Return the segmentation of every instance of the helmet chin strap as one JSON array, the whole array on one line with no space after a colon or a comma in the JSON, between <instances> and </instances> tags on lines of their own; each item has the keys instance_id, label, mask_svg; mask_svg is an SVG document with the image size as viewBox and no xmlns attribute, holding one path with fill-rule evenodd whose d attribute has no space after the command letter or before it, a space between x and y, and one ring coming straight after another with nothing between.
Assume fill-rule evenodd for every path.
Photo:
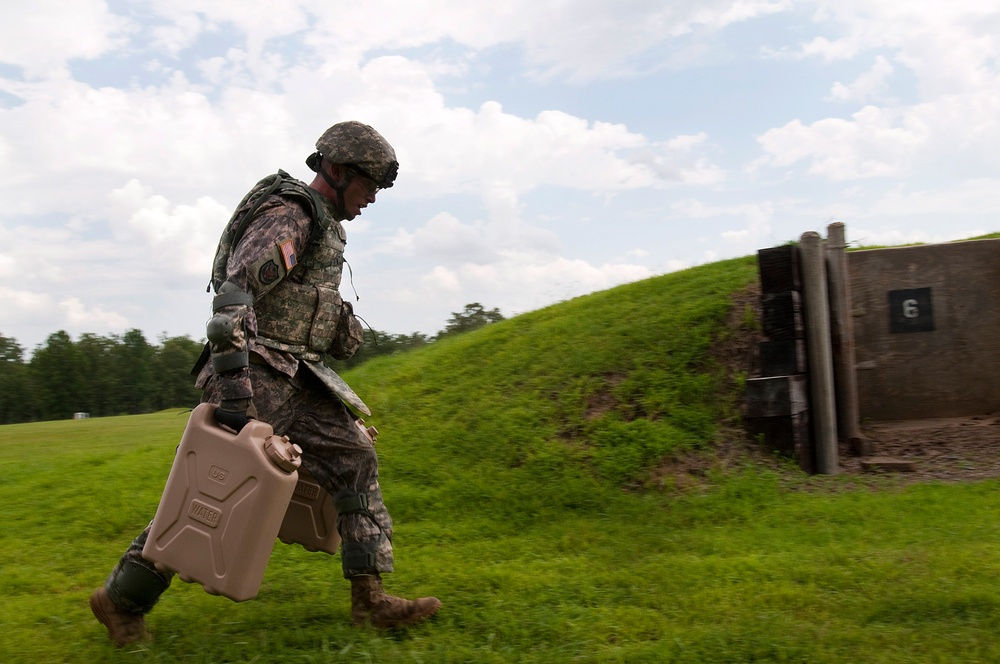
<instances>
[{"instance_id":1,"label":"helmet chin strap","mask_svg":"<svg viewBox=\"0 0 1000 664\"><path fill-rule=\"evenodd\" d=\"M336 213L343 219L347 219L347 214L344 199L346 189L354 176L349 174L343 181L343 184L337 184L330 175L325 167L328 162L321 162L318 171L321 176L328 185L336 192L337 196L334 206Z\"/></svg>"}]
</instances>

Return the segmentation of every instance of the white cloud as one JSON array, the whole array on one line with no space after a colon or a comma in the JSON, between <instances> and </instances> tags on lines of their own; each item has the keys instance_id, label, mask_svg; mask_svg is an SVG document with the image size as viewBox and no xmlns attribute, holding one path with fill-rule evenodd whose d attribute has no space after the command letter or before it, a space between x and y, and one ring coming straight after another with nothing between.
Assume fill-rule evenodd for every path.
<instances>
[{"instance_id":1,"label":"white cloud","mask_svg":"<svg viewBox=\"0 0 1000 664\"><path fill-rule=\"evenodd\" d=\"M979 178L966 181L954 186L915 190L900 186L895 187L885 192L866 212L869 219L888 218L908 219L920 215L946 219L974 214L993 217L1000 220L1000 178ZM950 238L965 236L968 230L958 230L958 235Z\"/></svg>"},{"instance_id":2,"label":"white cloud","mask_svg":"<svg viewBox=\"0 0 1000 664\"><path fill-rule=\"evenodd\" d=\"M14 86L26 103L0 111L6 131L0 156L14 175L0 183L0 194L13 203L3 213L36 214L70 211L92 215L96 200L92 193L120 185L123 177L136 177L172 197L207 191L236 200L245 186L280 164L289 169L299 165L315 138L334 118L361 117L378 127L398 148L403 174L395 194L428 196L461 191L480 193L496 217L516 214L525 191L554 186L611 192L687 181L698 183L719 181L720 169L696 153L702 138L654 144L620 124L590 121L559 111L545 111L530 119L506 113L498 102L487 102L478 111L447 107L428 75L419 64L394 56L318 78L302 69L292 69L283 94L228 87L215 96L176 71L161 85L138 88L93 88L66 78ZM353 92L339 108L312 92L318 88ZM13 168L13 164L38 164L32 168ZM312 100L316 103L290 104L290 100ZM50 186L54 179L61 183L54 192Z\"/></svg>"},{"instance_id":3,"label":"white cloud","mask_svg":"<svg viewBox=\"0 0 1000 664\"><path fill-rule=\"evenodd\" d=\"M154 28L155 44L174 54L189 47L205 32L218 32L224 27L235 27L240 33L245 34L251 59L256 60L269 40L288 36L304 30L309 24L304 2L297 0L148 0L149 9L155 12L163 22Z\"/></svg>"},{"instance_id":4,"label":"white cloud","mask_svg":"<svg viewBox=\"0 0 1000 664\"><path fill-rule=\"evenodd\" d=\"M996 216L1000 163L1000 8L977 0L931 3L855 0L711 0L699 3L654 0L479 3L438 0L408 5L382 0L330 10L299 0L154 0L140 5L43 0L0 9L0 63L11 64L0 72L0 257L0 327L35 322L47 333L69 321L200 334L207 305L200 301L218 234L238 200L255 181L278 167L305 178L303 159L322 130L339 119L358 118L373 124L398 148L401 177L373 211L351 224L350 261L377 277L364 289L380 330L440 329L449 313L472 301L517 312L651 274L650 264L675 269L788 239L833 214L873 235L933 236L931 216L949 219L949 232L984 227ZM798 62L753 60L765 46L798 56ZM765 105L754 81L775 81ZM803 76L816 77L820 85L800 85ZM43 251L13 250L27 242Z\"/></svg>"},{"instance_id":5,"label":"white cloud","mask_svg":"<svg viewBox=\"0 0 1000 664\"><path fill-rule=\"evenodd\" d=\"M93 213L107 191L134 176L171 195L217 192L237 201L242 189L275 168L275 155L294 155L297 164L308 151L309 142L293 150L289 130L294 125L279 95L230 88L213 100L177 72L161 87L129 88L95 88L73 81L60 79L18 86L17 92L26 100L22 105L0 110L0 120L5 128L0 158L9 176L0 181L0 193L9 203L0 214L45 214L53 212ZM258 147L265 142L270 146L266 153Z\"/></svg>"},{"instance_id":6,"label":"white cloud","mask_svg":"<svg viewBox=\"0 0 1000 664\"><path fill-rule=\"evenodd\" d=\"M442 290L452 293L457 293L461 292L461 287L459 276L453 271L443 266L436 266L431 272L427 274L421 279L421 283L427 291L434 292L439 292Z\"/></svg>"},{"instance_id":7,"label":"white cloud","mask_svg":"<svg viewBox=\"0 0 1000 664\"><path fill-rule=\"evenodd\" d=\"M794 5L790 0L707 0L696 4L650 0L631 0L627 3L592 0L581 3L543 3L521 0L486 5L452 0L434 0L406 6L392 0L372 0L362 5L344 5L331 12L300 0L154 0L146 6L157 22L148 28L152 45L173 56L191 47L203 34L233 28L246 35L246 49L252 67L262 59L268 42L294 36L325 63L357 62L376 49L411 49L451 42L473 52L501 45L518 45L538 77L569 75L581 81L603 76L636 74L628 61L656 50L668 35L674 37L702 32L713 34L733 24L788 10Z\"/></svg>"},{"instance_id":8,"label":"white cloud","mask_svg":"<svg viewBox=\"0 0 1000 664\"><path fill-rule=\"evenodd\" d=\"M532 227L515 216L497 218L486 221L463 222L452 214L444 212L432 216L425 224L412 231L397 227L388 237L378 240L362 259L384 255L406 257L416 261L442 265L450 268L461 264L472 270L503 264L510 252L538 257L551 257L557 255L561 248L558 239L552 232Z\"/></svg>"},{"instance_id":9,"label":"white cloud","mask_svg":"<svg viewBox=\"0 0 1000 664\"><path fill-rule=\"evenodd\" d=\"M761 244L766 244L773 229L771 223L775 211L773 202L765 201L736 205L715 205L699 200L690 199L677 202L671 208L673 215L687 222L694 220L710 221L726 229L719 232L719 238L726 243L743 247L748 253ZM734 224L740 225L733 229Z\"/></svg>"},{"instance_id":10,"label":"white cloud","mask_svg":"<svg viewBox=\"0 0 1000 664\"><path fill-rule=\"evenodd\" d=\"M87 331L102 334L122 332L132 326L130 319L99 302L88 306L77 297L68 297L58 301L48 293L0 286L0 299L5 303L0 315L0 334L7 335L11 329L19 331L13 336L29 349L57 330L64 330L75 337ZM31 333L25 338L25 331Z\"/></svg>"},{"instance_id":11,"label":"white cloud","mask_svg":"<svg viewBox=\"0 0 1000 664\"><path fill-rule=\"evenodd\" d=\"M165 275L177 273L208 278L217 241L230 215L230 209L207 197L199 198L194 205L171 205L165 197L151 193L151 189L131 179L126 185L109 193L111 228L115 242L128 247L130 252L139 257L147 268L159 270Z\"/></svg>"},{"instance_id":12,"label":"white cloud","mask_svg":"<svg viewBox=\"0 0 1000 664\"><path fill-rule=\"evenodd\" d=\"M531 119L506 113L498 102L488 102L475 112L461 108L449 109L439 108L436 114L416 115L406 142L407 148L401 157L412 160L412 178L418 179L424 193L488 190L490 200L510 201L508 192L526 192L539 187L554 186L593 190L617 191L656 184L658 174L640 159L630 157L648 145L648 141L638 134L628 132L625 126L585 120L559 111L546 111Z\"/></svg>"},{"instance_id":13,"label":"white cloud","mask_svg":"<svg viewBox=\"0 0 1000 664\"><path fill-rule=\"evenodd\" d=\"M877 101L883 98L887 90L887 77L893 73L894 69L885 57L877 56L871 69L860 76L849 84L836 83L831 91L831 97L837 101L848 102L852 101L861 102Z\"/></svg>"},{"instance_id":14,"label":"white cloud","mask_svg":"<svg viewBox=\"0 0 1000 664\"><path fill-rule=\"evenodd\" d=\"M351 101L338 108L325 104L313 106L308 102L297 111L306 114L313 126L325 126L333 116L364 118L396 145L402 173L392 195L429 196L460 192L474 192L484 197L494 216L511 215L518 209L520 196L534 189L553 186L612 192L689 181L717 181L719 169L697 153L704 137L659 145L619 124L588 120L560 111L544 111L529 119L505 111L500 102L488 101L476 109L448 106L426 68L419 62L397 56L376 58L359 69L348 67L320 74L296 66L284 83L290 98L312 99L311 90L327 88L346 91Z\"/></svg>"},{"instance_id":15,"label":"white cloud","mask_svg":"<svg viewBox=\"0 0 1000 664\"><path fill-rule=\"evenodd\" d=\"M821 17L843 25L845 33L834 39L819 37L802 47L803 54L820 56L828 60L842 60L856 57L865 51L890 49L896 52L895 62L908 68L916 75L922 96L927 100L943 95L973 92L996 82L996 60L1000 46L1000 8L996 4L970 0L914 3L860 0L824 1L816 3L821 9Z\"/></svg>"},{"instance_id":16,"label":"white cloud","mask_svg":"<svg viewBox=\"0 0 1000 664\"><path fill-rule=\"evenodd\" d=\"M443 323L448 313L475 299L490 307L497 306L508 315L541 307L551 303L653 276L653 271L643 265L624 263L610 263L595 265L583 260L510 251L504 253L503 260L491 265L464 263L450 267L439 265L430 270L418 283L395 293L396 306L410 309L408 318L419 319L419 310L432 310L431 324ZM470 293L476 293L476 298L470 298ZM440 328L426 328L428 332Z\"/></svg>"},{"instance_id":17,"label":"white cloud","mask_svg":"<svg viewBox=\"0 0 1000 664\"><path fill-rule=\"evenodd\" d=\"M932 137L929 128L918 114L905 114L899 111L867 106L852 115L851 120L831 118L818 121L807 126L795 120L780 128L768 130L758 140L767 155L752 166L769 165L775 167L791 166L803 160L809 162L808 172L835 180L845 180L870 177L884 177L903 174L914 165L915 157Z\"/></svg>"},{"instance_id":18,"label":"white cloud","mask_svg":"<svg viewBox=\"0 0 1000 664\"><path fill-rule=\"evenodd\" d=\"M716 32L731 24L782 11L792 7L788 0L708 0L697 4L648 0L632 0L626 3L595 0L573 3L542 3L524 0L488 4L438 0L403 6L391 0L373 0L363 5L348 5L335 12L318 11L304 42L331 61L357 58L375 48L416 48L448 41L475 52L501 45L518 45L536 77L549 78L565 74L582 81L597 77L635 74L629 60L656 49L667 36L685 35L700 30Z\"/></svg>"},{"instance_id":19,"label":"white cloud","mask_svg":"<svg viewBox=\"0 0 1000 664\"><path fill-rule=\"evenodd\" d=\"M21 319L29 319L39 316L46 316L52 309L52 298L47 294L0 286L0 298L4 303L4 316L14 320Z\"/></svg>"},{"instance_id":20,"label":"white cloud","mask_svg":"<svg viewBox=\"0 0 1000 664\"><path fill-rule=\"evenodd\" d=\"M434 258L444 255L472 262L488 262L495 254L495 248L483 232L483 224L463 224L455 217L447 213L441 213L431 218L425 226L417 230L413 237L413 251L418 255Z\"/></svg>"},{"instance_id":21,"label":"white cloud","mask_svg":"<svg viewBox=\"0 0 1000 664\"><path fill-rule=\"evenodd\" d=\"M65 75L65 64L72 59L93 59L123 44L125 37L133 28L129 21L110 12L103 0L75 0L71 4L61 0L34 0L30 2L5 2L0 9L0 62L16 65L23 68L27 78Z\"/></svg>"},{"instance_id":22,"label":"white cloud","mask_svg":"<svg viewBox=\"0 0 1000 664\"><path fill-rule=\"evenodd\" d=\"M107 329L121 331L125 330L129 325L128 319L114 311L107 311L101 304L89 309L83 305L80 300L74 297L63 300L58 304L63 313L63 319L69 328L74 330Z\"/></svg>"}]
</instances>

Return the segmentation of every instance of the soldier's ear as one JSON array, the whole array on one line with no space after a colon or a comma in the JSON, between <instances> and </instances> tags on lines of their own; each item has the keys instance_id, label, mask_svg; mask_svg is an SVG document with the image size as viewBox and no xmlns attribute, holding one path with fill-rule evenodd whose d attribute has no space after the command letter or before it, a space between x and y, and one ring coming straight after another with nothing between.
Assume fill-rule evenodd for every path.
<instances>
[{"instance_id":1,"label":"soldier's ear","mask_svg":"<svg viewBox=\"0 0 1000 664\"><path fill-rule=\"evenodd\" d=\"M328 164L332 178L338 183L342 181L346 176L346 170L345 166L341 164L337 164L330 162L325 162Z\"/></svg>"}]
</instances>

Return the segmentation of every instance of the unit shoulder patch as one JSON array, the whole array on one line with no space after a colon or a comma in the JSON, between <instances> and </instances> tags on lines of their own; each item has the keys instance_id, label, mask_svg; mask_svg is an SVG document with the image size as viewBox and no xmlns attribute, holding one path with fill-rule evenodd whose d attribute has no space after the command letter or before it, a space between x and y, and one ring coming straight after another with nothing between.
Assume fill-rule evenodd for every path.
<instances>
[{"instance_id":1,"label":"unit shoulder patch","mask_svg":"<svg viewBox=\"0 0 1000 664\"><path fill-rule=\"evenodd\" d=\"M268 285L277 280L280 276L279 267L274 260L269 260L260 267L258 274L258 278L261 284Z\"/></svg>"}]
</instances>

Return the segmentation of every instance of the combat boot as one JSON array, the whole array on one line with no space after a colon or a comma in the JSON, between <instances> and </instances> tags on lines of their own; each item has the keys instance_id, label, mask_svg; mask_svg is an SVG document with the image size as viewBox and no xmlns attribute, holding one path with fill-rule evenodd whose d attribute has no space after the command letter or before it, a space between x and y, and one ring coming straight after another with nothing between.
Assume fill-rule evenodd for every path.
<instances>
[{"instance_id":1,"label":"combat boot","mask_svg":"<svg viewBox=\"0 0 1000 664\"><path fill-rule=\"evenodd\" d=\"M109 637L116 645L120 647L133 643L150 640L151 636L146 627L143 614L125 612L113 602L105 588L101 587L93 592L90 598L90 606L95 616L108 630Z\"/></svg>"},{"instance_id":2,"label":"combat boot","mask_svg":"<svg viewBox=\"0 0 1000 664\"><path fill-rule=\"evenodd\" d=\"M434 597L420 598L412 601L386 594L383 588L381 578L377 575L352 577L352 622L356 625L368 625L378 628L390 628L410 625L433 615L442 607L441 601Z\"/></svg>"}]
</instances>

